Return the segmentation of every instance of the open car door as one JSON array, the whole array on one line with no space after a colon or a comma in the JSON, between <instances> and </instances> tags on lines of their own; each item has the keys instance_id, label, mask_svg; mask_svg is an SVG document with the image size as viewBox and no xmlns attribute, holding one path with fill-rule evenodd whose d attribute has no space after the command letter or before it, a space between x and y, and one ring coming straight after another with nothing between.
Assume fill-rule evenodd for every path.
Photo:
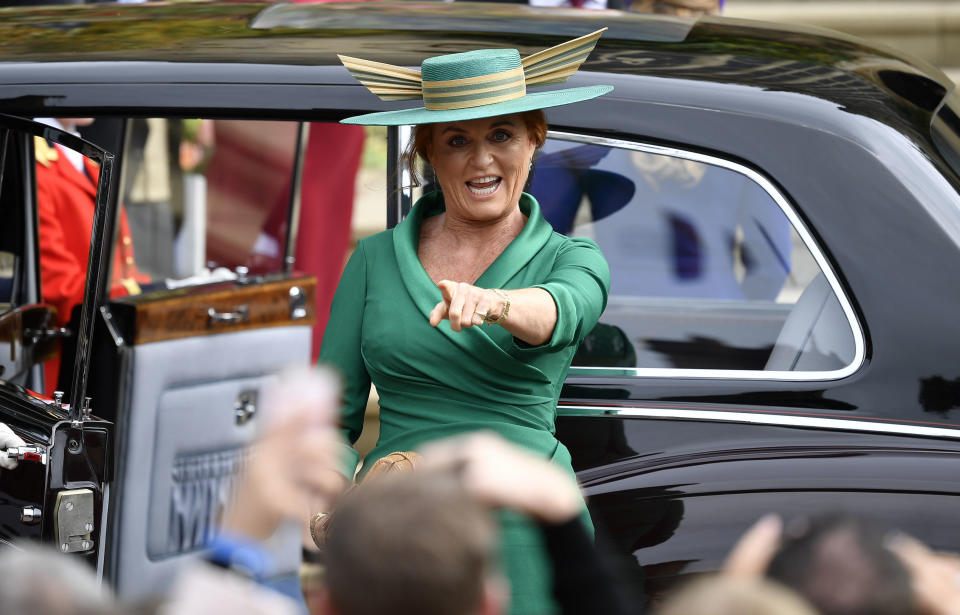
<instances>
[{"instance_id":1,"label":"open car door","mask_svg":"<svg viewBox=\"0 0 960 615\"><path fill-rule=\"evenodd\" d=\"M295 218L304 126L293 122L231 122L100 118L94 124L109 133L99 141L119 144L105 149L53 126L0 115L0 214L0 414L0 419L27 443L8 452L21 460L17 469L0 473L0 542L29 537L87 559L125 600L162 593L185 558L198 557L213 535L262 413L262 387L285 366L310 362L315 279L293 274L288 245ZM176 139L189 144L191 126L214 135L198 165L183 164L182 152L155 152L150 144ZM299 563L299 536L295 528L277 536L276 575L293 574ZM176 224L164 226L163 204L170 206ZM249 172L249 157L263 169Z\"/></svg>"},{"instance_id":2,"label":"open car door","mask_svg":"<svg viewBox=\"0 0 960 615\"><path fill-rule=\"evenodd\" d=\"M112 424L97 417L85 390L93 321L92 315L103 296L101 285L105 273L103 243L92 239L109 232L112 212L107 204L116 164L116 156L67 132L37 122L9 116L0 117L0 241L0 420L25 442L22 446L8 446L1 454L18 461L17 467L0 475L0 541L9 542L30 538L85 559L93 566L102 566L107 506L112 475ZM89 221L94 233L76 239L85 245L90 274L80 270L76 286L81 314L72 333L61 326L56 306L43 301L40 284L36 204L36 170L40 160L48 163L61 154L99 171L97 181L88 178ZM66 370L74 395L50 399L32 391L44 390L43 363L58 360L61 341L68 335L74 335L75 359Z\"/></svg>"},{"instance_id":3,"label":"open car door","mask_svg":"<svg viewBox=\"0 0 960 615\"><path fill-rule=\"evenodd\" d=\"M294 274L287 244L296 220L297 189L304 127L299 123L151 118L122 121L125 163L117 192L122 202L114 241L113 297L96 313L97 330L92 351L90 395L105 402L117 427L117 474L109 508L111 521L104 574L123 599L138 599L164 590L186 558L198 557L214 534L262 414L263 387L285 366L310 363L315 279ZM294 574L299 565L299 533L292 529L275 537L277 575Z\"/></svg>"}]
</instances>

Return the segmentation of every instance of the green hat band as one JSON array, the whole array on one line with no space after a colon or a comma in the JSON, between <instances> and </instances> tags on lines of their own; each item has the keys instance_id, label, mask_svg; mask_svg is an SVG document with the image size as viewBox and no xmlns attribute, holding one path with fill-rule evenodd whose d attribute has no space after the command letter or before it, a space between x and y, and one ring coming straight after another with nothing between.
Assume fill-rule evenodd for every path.
<instances>
[{"instance_id":1,"label":"green hat band","mask_svg":"<svg viewBox=\"0 0 960 615\"><path fill-rule=\"evenodd\" d=\"M444 110L468 108L521 98L526 94L525 76L519 53L515 50L480 50L443 56L425 60L422 65L422 92L425 109L430 110Z\"/></svg>"}]
</instances>

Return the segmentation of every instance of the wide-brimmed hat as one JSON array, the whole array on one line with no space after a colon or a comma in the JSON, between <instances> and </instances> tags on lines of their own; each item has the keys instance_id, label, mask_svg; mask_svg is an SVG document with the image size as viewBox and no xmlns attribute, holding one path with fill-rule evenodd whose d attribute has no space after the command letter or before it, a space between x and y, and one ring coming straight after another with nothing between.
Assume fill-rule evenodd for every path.
<instances>
[{"instance_id":1,"label":"wide-brimmed hat","mask_svg":"<svg viewBox=\"0 0 960 615\"><path fill-rule=\"evenodd\" d=\"M598 97L612 90L613 86L587 86L527 94L527 86L563 83L576 71L593 49L605 28L521 59L517 49L488 49L438 56L423 60L420 71L341 55L339 59L362 84L383 100L424 100L423 107L365 114L344 119L341 123L389 126L459 121L503 115L570 104Z\"/></svg>"}]
</instances>

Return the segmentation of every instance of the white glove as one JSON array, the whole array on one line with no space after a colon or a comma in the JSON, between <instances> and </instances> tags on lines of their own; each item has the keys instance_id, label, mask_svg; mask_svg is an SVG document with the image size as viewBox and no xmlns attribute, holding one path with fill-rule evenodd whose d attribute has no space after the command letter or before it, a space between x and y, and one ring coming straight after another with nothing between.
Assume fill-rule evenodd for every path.
<instances>
[{"instance_id":1,"label":"white glove","mask_svg":"<svg viewBox=\"0 0 960 615\"><path fill-rule=\"evenodd\" d=\"M8 457L5 451L9 447L18 447L26 445L25 441L18 436L4 423L0 423L0 468L11 470L16 468L18 464L18 459Z\"/></svg>"}]
</instances>

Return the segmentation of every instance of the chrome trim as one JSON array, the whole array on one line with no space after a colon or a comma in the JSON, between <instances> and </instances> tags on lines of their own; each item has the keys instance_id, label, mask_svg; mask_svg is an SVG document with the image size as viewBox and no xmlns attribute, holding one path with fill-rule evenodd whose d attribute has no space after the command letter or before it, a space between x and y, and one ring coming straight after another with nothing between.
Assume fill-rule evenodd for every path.
<instances>
[{"instance_id":1,"label":"chrome trim","mask_svg":"<svg viewBox=\"0 0 960 615\"><path fill-rule=\"evenodd\" d=\"M80 411L87 388L96 320L94 310L105 304L109 292L113 245L112 239L115 233L119 207L118 199L113 190L117 190L115 171L119 161L115 155L80 140L82 154L99 162L99 173L96 194L84 295L81 306L71 391L69 415L72 421L81 420ZM78 149L67 141L56 141L72 149Z\"/></svg>"},{"instance_id":2,"label":"chrome trim","mask_svg":"<svg viewBox=\"0 0 960 615\"><path fill-rule=\"evenodd\" d=\"M112 317L112 313L109 308L109 305L102 305L100 309L102 320L116 348L122 347L125 343L123 336L121 335L114 322Z\"/></svg>"},{"instance_id":3,"label":"chrome trim","mask_svg":"<svg viewBox=\"0 0 960 615\"><path fill-rule=\"evenodd\" d=\"M291 274L295 265L295 258L301 212L302 197L301 193L303 172L305 164L305 158L308 146L310 127L310 122L299 122L295 147L296 152L291 182L291 196L289 204L289 216L288 220L283 270L287 275Z\"/></svg>"},{"instance_id":4,"label":"chrome trim","mask_svg":"<svg viewBox=\"0 0 960 615\"><path fill-rule=\"evenodd\" d=\"M411 138L414 127L407 125L388 127L387 132L388 157L387 176L387 228L392 228L405 218L414 202L414 193L413 178L408 167L404 163L405 148Z\"/></svg>"},{"instance_id":5,"label":"chrome trim","mask_svg":"<svg viewBox=\"0 0 960 615\"><path fill-rule=\"evenodd\" d=\"M657 368L620 368L571 366L568 376L600 376L613 374L598 373L617 369L618 375L652 378L680 378L805 381L837 380L855 373L865 361L865 336L849 300L843 292L835 273L807 228L786 199L768 179L758 172L744 165L712 156L669 147L639 143L590 135L584 135L551 130L547 132L548 137L567 141L612 147L674 157L717 166L742 174L754 181L770 195L790 222L817 263L838 299L853 333L855 348L854 360L847 366L838 370L794 372L790 371L728 370Z\"/></svg>"},{"instance_id":6,"label":"chrome trim","mask_svg":"<svg viewBox=\"0 0 960 615\"><path fill-rule=\"evenodd\" d=\"M708 410L688 410L672 408L620 408L616 407L564 405L558 407L558 416L594 416L598 414L629 418L654 419L671 419L739 423L834 430L841 431L856 431L898 435L956 439L960 440L960 427L955 429L907 425L896 423L882 423L866 420L839 419L747 412Z\"/></svg>"},{"instance_id":7,"label":"chrome trim","mask_svg":"<svg viewBox=\"0 0 960 615\"><path fill-rule=\"evenodd\" d=\"M104 483L102 490L102 500L100 524L100 530L98 548L96 572L98 583L102 584L104 579L105 562L106 552L107 548L105 544L108 534L108 529L107 525L109 516L110 492L110 483Z\"/></svg>"}]
</instances>

